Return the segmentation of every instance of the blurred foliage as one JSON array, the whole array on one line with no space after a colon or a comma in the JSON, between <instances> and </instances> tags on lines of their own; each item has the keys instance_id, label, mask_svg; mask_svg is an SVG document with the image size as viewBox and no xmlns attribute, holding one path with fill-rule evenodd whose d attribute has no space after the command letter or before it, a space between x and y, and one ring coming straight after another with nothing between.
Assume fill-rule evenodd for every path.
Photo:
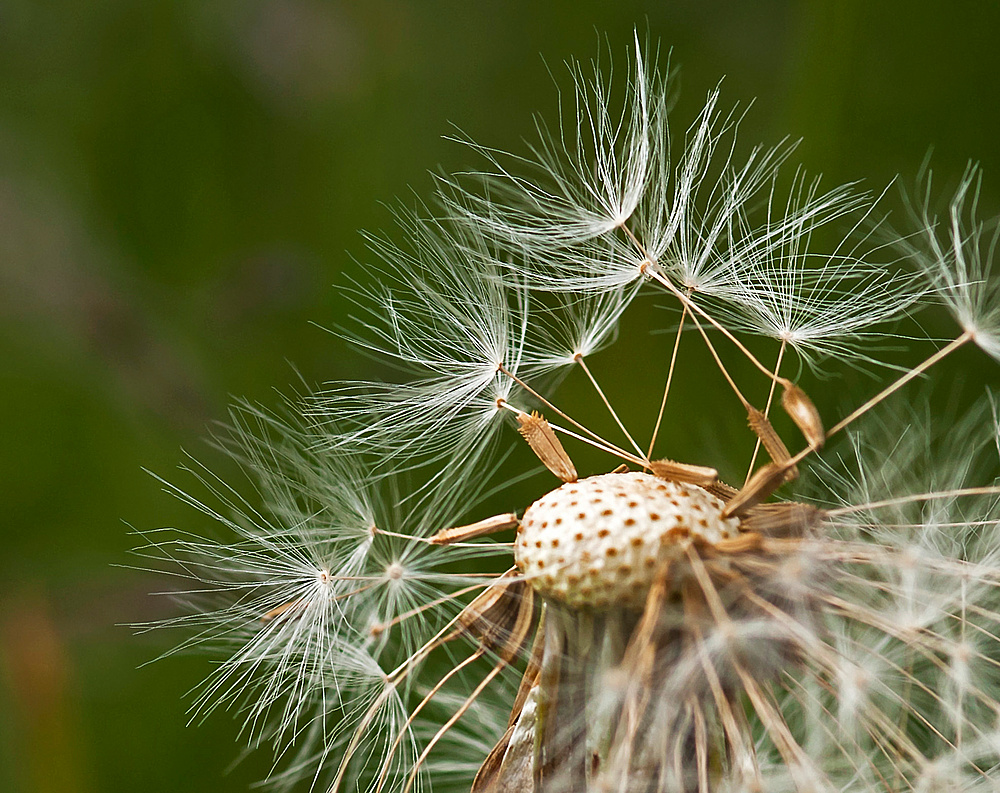
<instances>
[{"instance_id":1,"label":"blurred foliage","mask_svg":"<svg viewBox=\"0 0 1000 793\"><path fill-rule=\"evenodd\" d=\"M691 118L721 75L727 102L760 97L741 128L744 142L803 136L800 159L833 182L865 178L876 189L898 173L910 183L930 145L943 190L958 179L968 158L982 161L986 176L982 207L996 213L1000 188L998 4L889 1L724 2L720 0L467 3L412 0L327 3L318 0L8 1L0 5L0 361L0 393L5 421L0 472L3 506L0 570L0 789L7 791L241 791L266 772L267 758L255 757L224 773L239 752L235 724L222 713L197 729L185 727L183 692L205 675L207 661L192 656L136 668L170 647L175 637L158 633L136 637L120 625L167 616L172 604L145 593L166 586L160 579L112 565L129 564L130 530L175 525L204 529L204 521L162 493L142 466L168 476L185 448L227 470L203 442L234 394L273 404L274 392L338 377L364 377L371 365L310 323L332 326L347 308L332 285L364 255L356 229L390 225L384 202L430 191L429 169L456 170L476 164L469 151L443 139L454 124L478 142L516 150L531 130L531 113L552 111L555 97L545 64L559 77L562 59L593 56L602 37L623 54L635 26L674 50L673 63L683 66L679 117ZM676 400L709 413L699 430L675 437L679 457L707 463L743 423L728 401L709 399L681 383ZM660 387L656 366L617 379L619 400ZM972 392L993 375L970 370L960 359L949 377L969 379ZM869 387L860 379L823 394L828 406L845 402L845 391ZM618 357L597 363L612 375ZM659 337L639 336L650 349Z\"/></svg>"}]
</instances>

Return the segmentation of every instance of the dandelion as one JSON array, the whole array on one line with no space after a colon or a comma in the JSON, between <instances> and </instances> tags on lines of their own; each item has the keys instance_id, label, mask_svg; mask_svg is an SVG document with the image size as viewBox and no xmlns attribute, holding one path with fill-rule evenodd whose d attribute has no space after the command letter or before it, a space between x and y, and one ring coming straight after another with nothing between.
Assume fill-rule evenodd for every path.
<instances>
[{"instance_id":1,"label":"dandelion","mask_svg":"<svg viewBox=\"0 0 1000 793\"><path fill-rule=\"evenodd\" d=\"M590 81L576 64L573 134L547 135L523 165L481 148L498 172L478 180L445 180L439 197L446 218L427 211L399 213L401 243L369 238L378 264L353 289L357 321L337 332L406 373L399 383L335 383L274 413L246 405L235 411L227 449L246 470L262 503L254 506L203 469L194 469L218 506L170 488L227 532L221 540L155 533L141 552L192 581L191 613L167 623L192 632L179 649L206 647L221 660L192 706L196 718L223 706L242 713L250 745L271 747L274 788L410 792L423 788L550 793L589 791L889 791L994 789L1000 781L1000 435L994 394L967 415L942 423L889 398L966 340L992 354L997 291L980 250L981 223L960 224L972 178L968 174L953 205L949 249L926 215L920 237L898 242L921 267L909 274L872 242L877 204L850 184L824 192L798 169L787 200L777 200L779 172L792 147L760 148L734 166L736 115L718 117L715 93L677 152L669 133L669 86L637 45L620 115L600 69ZM786 349L823 368L881 362L871 338L892 336L892 321L931 300L942 300L964 328L962 334L828 429L803 388L784 374ZM695 420L667 403L675 376L724 383L742 405L757 446L741 487L722 482L717 468L659 456L661 426ZM591 358L616 341L622 314L648 298L674 301L680 312L663 391L648 395L649 438L610 397ZM608 418L584 423L559 398L559 380L578 370L576 381ZM484 511L486 499L507 499L505 485L530 476L536 495L498 515ZM688 322L708 351L713 368L686 366L677 353ZM776 347L773 367L758 359L742 338L762 334ZM833 250L817 251L814 230L847 225ZM581 472L574 457L586 444L604 455L596 469ZM802 437L791 442L770 420L778 406ZM530 450L542 466L514 469L518 444ZM762 409L749 398L764 386L770 392Z\"/></svg>"}]
</instances>

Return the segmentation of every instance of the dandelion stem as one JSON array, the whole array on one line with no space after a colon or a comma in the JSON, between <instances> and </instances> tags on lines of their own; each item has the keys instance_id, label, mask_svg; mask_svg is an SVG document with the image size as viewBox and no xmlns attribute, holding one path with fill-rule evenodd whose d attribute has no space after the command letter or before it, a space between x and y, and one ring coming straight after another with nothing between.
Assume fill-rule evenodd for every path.
<instances>
[{"instance_id":1,"label":"dandelion stem","mask_svg":"<svg viewBox=\"0 0 1000 793\"><path fill-rule=\"evenodd\" d=\"M780 377L765 366L727 329L695 303L660 272L659 265L657 261L651 257L646 249L631 230L624 223L621 227L641 254L645 257L647 263L643 266L643 272L651 278L664 286L680 300L683 305L689 307L692 312L699 314L731 341L760 371L770 378L783 384L788 383L787 379Z\"/></svg>"},{"instance_id":2,"label":"dandelion stem","mask_svg":"<svg viewBox=\"0 0 1000 793\"><path fill-rule=\"evenodd\" d=\"M578 353L573 357L583 370L612 416L615 421L641 458L645 459L646 456L628 431L624 425L586 364L584 358L581 354Z\"/></svg>"},{"instance_id":3,"label":"dandelion stem","mask_svg":"<svg viewBox=\"0 0 1000 793\"><path fill-rule=\"evenodd\" d=\"M548 422L552 429L620 458L637 465L645 467L649 461L638 458L610 443L601 439L593 440L554 423ZM503 399L497 399L497 405L518 415L524 415L525 412Z\"/></svg>"},{"instance_id":4,"label":"dandelion stem","mask_svg":"<svg viewBox=\"0 0 1000 793\"><path fill-rule=\"evenodd\" d=\"M692 315L692 320L701 335L721 372L728 383L745 409L749 411L752 406L744 396L728 372L706 332L696 317Z\"/></svg>"},{"instance_id":5,"label":"dandelion stem","mask_svg":"<svg viewBox=\"0 0 1000 793\"><path fill-rule=\"evenodd\" d=\"M973 334L967 331L932 355L916 367L908 372L878 394L869 400L835 425L827 433L828 437L842 429L911 380L973 338Z\"/></svg>"},{"instance_id":6,"label":"dandelion stem","mask_svg":"<svg viewBox=\"0 0 1000 793\"><path fill-rule=\"evenodd\" d=\"M625 459L636 459L571 417L518 377L508 370L501 364L497 370L509 377L548 408L569 422L575 427L600 443L605 450L614 450L613 453ZM499 399L498 403L518 413L525 412L511 406L506 400ZM640 459L639 464L643 464Z\"/></svg>"},{"instance_id":7,"label":"dandelion stem","mask_svg":"<svg viewBox=\"0 0 1000 793\"><path fill-rule=\"evenodd\" d=\"M371 632L376 634L381 633L393 626L403 621L463 595L481 588L489 586L493 583L493 579L482 583L469 586L443 596L414 608L397 616L388 622L380 623L371 627Z\"/></svg>"},{"instance_id":8,"label":"dandelion stem","mask_svg":"<svg viewBox=\"0 0 1000 793\"><path fill-rule=\"evenodd\" d=\"M374 793L381 793L384 787L391 767L390 762L394 756L403 738L407 733L416 717L445 684L456 674L471 663L480 658L485 652L485 647L480 646L470 655L450 669L431 689L413 710L400 730L382 762L383 768L378 780Z\"/></svg>"},{"instance_id":9,"label":"dandelion stem","mask_svg":"<svg viewBox=\"0 0 1000 793\"><path fill-rule=\"evenodd\" d=\"M872 509L911 503L978 495L993 495L1000 494L1000 485L947 490L949 491L932 492L907 496L828 510L826 514L832 516L854 513Z\"/></svg>"},{"instance_id":10,"label":"dandelion stem","mask_svg":"<svg viewBox=\"0 0 1000 793\"><path fill-rule=\"evenodd\" d=\"M676 336L674 343L667 377L661 401L657 418L649 445L649 449L646 456L648 458L652 456L654 447L657 439L669 393L675 368L681 338L684 324L688 311L688 307L685 303L682 308L682 314L679 323Z\"/></svg>"},{"instance_id":11,"label":"dandelion stem","mask_svg":"<svg viewBox=\"0 0 1000 793\"><path fill-rule=\"evenodd\" d=\"M463 703L449 718L429 741L415 762L402 793L408 793L412 788L420 768L433 748L446 733L468 709L479 695L493 679L507 664L501 659L476 687Z\"/></svg>"}]
</instances>

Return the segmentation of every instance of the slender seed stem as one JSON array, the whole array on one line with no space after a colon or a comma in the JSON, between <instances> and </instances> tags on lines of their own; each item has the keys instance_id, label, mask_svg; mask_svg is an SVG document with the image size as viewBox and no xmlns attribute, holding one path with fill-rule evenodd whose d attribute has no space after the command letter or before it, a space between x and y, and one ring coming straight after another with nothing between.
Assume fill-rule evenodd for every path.
<instances>
[{"instance_id":1,"label":"slender seed stem","mask_svg":"<svg viewBox=\"0 0 1000 793\"><path fill-rule=\"evenodd\" d=\"M839 422L826 432L828 438L848 425L910 381L955 350L973 338L973 334L967 331L931 356L916 367L908 372ZM788 470L815 451L811 446L803 449L785 462L784 467Z\"/></svg>"},{"instance_id":2,"label":"slender seed stem","mask_svg":"<svg viewBox=\"0 0 1000 793\"><path fill-rule=\"evenodd\" d=\"M651 278L666 287L685 304L689 306L693 314L700 315L737 347L750 362L769 378L785 385L791 382L777 375L761 363L731 332L693 301L673 284L656 269L652 270L646 269Z\"/></svg>"},{"instance_id":3,"label":"slender seed stem","mask_svg":"<svg viewBox=\"0 0 1000 793\"><path fill-rule=\"evenodd\" d=\"M498 368L499 372L509 377L549 409L566 420L575 427L595 440L607 450L612 450L617 456L631 458L628 454L593 431L571 417L531 387L524 381L509 371L501 364ZM498 403L518 413L524 412L512 406L505 400L499 398Z\"/></svg>"},{"instance_id":4,"label":"slender seed stem","mask_svg":"<svg viewBox=\"0 0 1000 793\"><path fill-rule=\"evenodd\" d=\"M424 543L432 545L440 545L430 537L424 537L379 529L378 533L382 535ZM464 542L448 542L449 547L469 547L482 549L510 547L513 543L506 543L492 542L488 543Z\"/></svg>"},{"instance_id":5,"label":"slender seed stem","mask_svg":"<svg viewBox=\"0 0 1000 793\"><path fill-rule=\"evenodd\" d=\"M762 364L732 333L695 303L668 279L662 275L657 261L651 257L641 242L627 226L621 225L622 229L646 260L642 267L642 272L665 287L693 312L699 314L728 339L746 356L749 361L768 377L783 384L789 384L788 380L780 377Z\"/></svg>"},{"instance_id":6,"label":"slender seed stem","mask_svg":"<svg viewBox=\"0 0 1000 793\"><path fill-rule=\"evenodd\" d=\"M842 429L911 380L964 344L972 339L973 334L967 331L961 335L913 369L908 372L835 425L827 433L827 438Z\"/></svg>"},{"instance_id":7,"label":"slender seed stem","mask_svg":"<svg viewBox=\"0 0 1000 793\"><path fill-rule=\"evenodd\" d=\"M679 323L676 337L674 343L665 386L658 414L646 456L648 458L652 456L654 447L657 439L659 430L662 422L675 368L682 333L684 324L688 311L687 305L682 306L682 314Z\"/></svg>"},{"instance_id":8,"label":"slender seed stem","mask_svg":"<svg viewBox=\"0 0 1000 793\"><path fill-rule=\"evenodd\" d=\"M977 487L919 494L832 509L826 511L826 516L835 516L854 513L866 510L910 503L979 495L1000 495L1000 486Z\"/></svg>"},{"instance_id":9,"label":"slender seed stem","mask_svg":"<svg viewBox=\"0 0 1000 793\"><path fill-rule=\"evenodd\" d=\"M393 626L449 601L479 589L487 587L494 583L494 578L487 581L460 589L416 607L395 617L391 620L374 625L370 628L371 632L376 635L383 632Z\"/></svg>"},{"instance_id":10,"label":"slender seed stem","mask_svg":"<svg viewBox=\"0 0 1000 793\"><path fill-rule=\"evenodd\" d=\"M508 665L502 660L495 664L491 670L475 688L472 692L435 734L426 745L410 771L402 793L408 793L413 787L420 769L430 752L439 741L472 705L477 697L502 670Z\"/></svg>"},{"instance_id":11,"label":"slender seed stem","mask_svg":"<svg viewBox=\"0 0 1000 793\"><path fill-rule=\"evenodd\" d=\"M633 447L641 458L646 458L641 449L626 428L598 383L587 366L583 356L578 353L574 357L592 384L613 418Z\"/></svg>"},{"instance_id":12,"label":"slender seed stem","mask_svg":"<svg viewBox=\"0 0 1000 793\"><path fill-rule=\"evenodd\" d=\"M548 421L549 426L554 430L592 446L619 458L640 466L646 466L648 461L636 457L614 445L600 439L594 440ZM525 412L503 399L497 399L498 407L504 408L518 415L524 415Z\"/></svg>"},{"instance_id":13,"label":"slender seed stem","mask_svg":"<svg viewBox=\"0 0 1000 793\"><path fill-rule=\"evenodd\" d=\"M745 409L749 410L751 406L742 393L728 372L706 332L697 318L692 313L692 320L701 335L721 372Z\"/></svg>"},{"instance_id":14,"label":"slender seed stem","mask_svg":"<svg viewBox=\"0 0 1000 793\"><path fill-rule=\"evenodd\" d=\"M383 767L376 786L374 793L379 793L383 790L391 768L391 762L404 736L408 734L411 725L420 712L449 680L453 676L467 666L480 658L486 651L486 647L480 646L469 656L450 669L424 697L420 703L415 707L398 733L382 762Z\"/></svg>"}]
</instances>

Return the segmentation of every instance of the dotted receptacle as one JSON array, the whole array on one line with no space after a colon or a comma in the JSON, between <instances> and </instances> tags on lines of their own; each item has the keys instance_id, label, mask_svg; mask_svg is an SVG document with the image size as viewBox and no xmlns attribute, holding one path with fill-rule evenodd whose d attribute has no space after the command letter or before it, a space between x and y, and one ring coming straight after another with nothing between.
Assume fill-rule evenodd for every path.
<instances>
[{"instance_id":1,"label":"dotted receptacle","mask_svg":"<svg viewBox=\"0 0 1000 793\"><path fill-rule=\"evenodd\" d=\"M642 606L660 564L681 552L681 540L694 537L712 543L737 535L738 518L721 518L722 501L698 486L665 480L642 472L598 475L560 486L531 505L524 513L515 546L515 559L518 567L539 593L562 600L575 607Z\"/></svg>"}]
</instances>

